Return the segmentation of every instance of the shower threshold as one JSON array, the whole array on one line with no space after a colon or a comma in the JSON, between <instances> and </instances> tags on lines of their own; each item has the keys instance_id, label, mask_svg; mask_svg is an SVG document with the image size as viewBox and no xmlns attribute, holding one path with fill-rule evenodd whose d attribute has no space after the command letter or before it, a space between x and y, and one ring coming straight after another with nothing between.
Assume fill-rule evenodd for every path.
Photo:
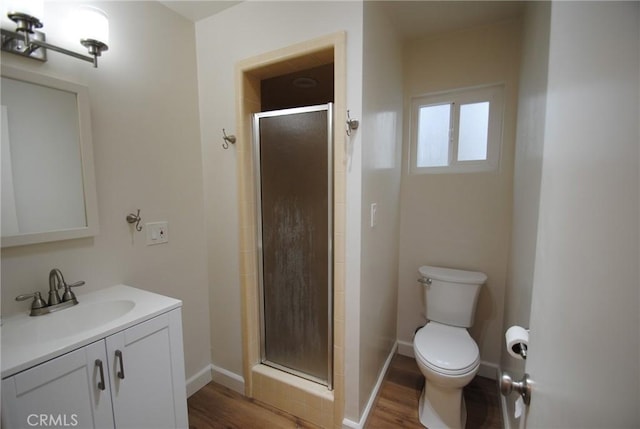
<instances>
[{"instance_id":1,"label":"shower threshold","mask_svg":"<svg viewBox=\"0 0 640 429\"><path fill-rule=\"evenodd\" d=\"M333 390L333 386L330 385L327 380L324 380L294 369L281 365L277 363L266 360L264 360L261 364L289 374L318 384L325 387L329 390Z\"/></svg>"}]
</instances>

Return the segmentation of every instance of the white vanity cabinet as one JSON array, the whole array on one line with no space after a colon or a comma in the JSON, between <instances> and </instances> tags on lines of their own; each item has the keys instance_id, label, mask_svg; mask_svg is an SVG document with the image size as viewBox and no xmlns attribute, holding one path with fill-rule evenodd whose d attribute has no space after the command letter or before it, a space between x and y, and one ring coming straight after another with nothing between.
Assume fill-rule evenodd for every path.
<instances>
[{"instance_id":1,"label":"white vanity cabinet","mask_svg":"<svg viewBox=\"0 0 640 429\"><path fill-rule=\"evenodd\" d=\"M109 365L109 375L114 413L115 427L136 429L147 428L188 428L180 309L162 315L106 338L106 346Z\"/></svg>"},{"instance_id":2,"label":"white vanity cabinet","mask_svg":"<svg viewBox=\"0 0 640 429\"><path fill-rule=\"evenodd\" d=\"M129 323L121 330L110 329L105 335L90 343L3 378L2 383L2 429L30 428L34 427L121 428L141 429L146 428L188 428L182 333L181 311L179 307Z\"/></svg>"},{"instance_id":3,"label":"white vanity cabinet","mask_svg":"<svg viewBox=\"0 0 640 429\"><path fill-rule=\"evenodd\" d=\"M96 361L102 362L106 371L107 354L103 340L71 352L8 378L2 380L2 429L11 429L40 427L113 428L113 414L108 380L105 379L105 391L97 387L100 377Z\"/></svg>"}]
</instances>

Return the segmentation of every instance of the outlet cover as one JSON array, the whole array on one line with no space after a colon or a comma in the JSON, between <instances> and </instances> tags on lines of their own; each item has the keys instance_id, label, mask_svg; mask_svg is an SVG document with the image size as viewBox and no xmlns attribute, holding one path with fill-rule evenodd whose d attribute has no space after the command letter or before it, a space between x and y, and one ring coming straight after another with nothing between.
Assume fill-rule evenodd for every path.
<instances>
[{"instance_id":1,"label":"outlet cover","mask_svg":"<svg viewBox=\"0 0 640 429\"><path fill-rule=\"evenodd\" d=\"M145 228L146 228L147 238L146 244L151 245L167 243L169 239L168 222L164 221L162 222L158 222L146 223Z\"/></svg>"}]
</instances>

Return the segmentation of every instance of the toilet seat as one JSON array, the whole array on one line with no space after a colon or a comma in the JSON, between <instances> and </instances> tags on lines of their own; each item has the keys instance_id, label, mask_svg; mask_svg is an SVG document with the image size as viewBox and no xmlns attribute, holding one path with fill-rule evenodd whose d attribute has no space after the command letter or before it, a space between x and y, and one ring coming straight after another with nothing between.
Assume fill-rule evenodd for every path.
<instances>
[{"instance_id":1,"label":"toilet seat","mask_svg":"<svg viewBox=\"0 0 640 429\"><path fill-rule=\"evenodd\" d=\"M463 375L476 370L480 362L478 346L465 328L456 327L433 322L429 322L416 333L414 340L414 349L416 357L426 367L441 374L455 376Z\"/></svg>"}]
</instances>

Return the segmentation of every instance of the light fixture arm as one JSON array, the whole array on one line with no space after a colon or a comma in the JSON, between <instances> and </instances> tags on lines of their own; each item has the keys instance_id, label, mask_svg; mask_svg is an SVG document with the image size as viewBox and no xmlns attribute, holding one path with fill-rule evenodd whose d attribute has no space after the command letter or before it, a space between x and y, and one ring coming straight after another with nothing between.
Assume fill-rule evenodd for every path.
<instances>
[{"instance_id":1,"label":"light fixture arm","mask_svg":"<svg viewBox=\"0 0 640 429\"><path fill-rule=\"evenodd\" d=\"M108 46L104 43L94 39L80 39L81 44L87 48L89 55L81 54L46 42L44 33L33 30L36 28L42 28L43 24L39 19L28 14L16 12L11 12L7 14L10 19L16 23L16 30L15 32L2 29L1 33L2 37L2 50L10 52L41 61L46 61L46 50L52 50L93 64L96 69L98 65L98 57L101 56L102 52L108 50Z\"/></svg>"},{"instance_id":2,"label":"light fixture arm","mask_svg":"<svg viewBox=\"0 0 640 429\"><path fill-rule=\"evenodd\" d=\"M94 54L94 56L89 56L78 53L46 42L35 40L31 40L28 47L35 46L37 50L37 48L42 48L52 50L56 52L64 54L88 62L93 63L94 67L97 68L97 57L101 53Z\"/></svg>"}]
</instances>

